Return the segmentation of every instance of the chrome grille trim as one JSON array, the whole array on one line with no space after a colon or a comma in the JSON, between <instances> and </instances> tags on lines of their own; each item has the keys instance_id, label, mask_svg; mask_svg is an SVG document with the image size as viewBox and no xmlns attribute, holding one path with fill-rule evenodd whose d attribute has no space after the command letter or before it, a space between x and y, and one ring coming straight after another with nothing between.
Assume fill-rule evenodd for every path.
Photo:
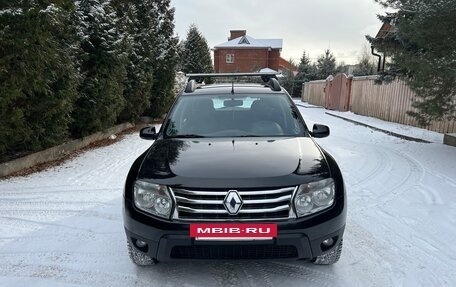
<instances>
[{"instance_id":1,"label":"chrome grille trim","mask_svg":"<svg viewBox=\"0 0 456 287\"><path fill-rule=\"evenodd\" d=\"M290 194L291 195L287 195L277 198L271 199L267 199L249 200L243 200L244 204L261 204L272 203L276 203L286 201L291 199L292 195Z\"/></svg>"},{"instance_id":2,"label":"chrome grille trim","mask_svg":"<svg viewBox=\"0 0 456 287\"><path fill-rule=\"evenodd\" d=\"M243 205L236 215L230 215L223 203L225 197L230 189L222 191L217 191L211 190L207 191L199 190L193 190L181 188L169 188L175 203L175 208L173 214L173 220L188 221L257 221L286 220L290 218L296 218L292 206L292 198L297 188L297 186L283 188L262 190L238 190L238 194L242 197Z\"/></svg>"},{"instance_id":3,"label":"chrome grille trim","mask_svg":"<svg viewBox=\"0 0 456 287\"><path fill-rule=\"evenodd\" d=\"M264 194L262 195L271 194L278 194L283 193L287 191L294 191L295 187L286 187L288 188L284 188L269 190L245 191L238 191L238 192L241 196L248 195L253 195ZM202 191L183 189L173 188L172 190L178 191L178 192L182 194L195 195L210 196L208 195L221 196L225 196L228 190L227 188L227 191Z\"/></svg>"},{"instance_id":4,"label":"chrome grille trim","mask_svg":"<svg viewBox=\"0 0 456 287\"><path fill-rule=\"evenodd\" d=\"M179 196L175 196L176 200L183 203L203 204L212 204L210 205L218 204L222 205L223 204L223 200L200 200L190 199L183 197Z\"/></svg>"},{"instance_id":5,"label":"chrome grille trim","mask_svg":"<svg viewBox=\"0 0 456 287\"><path fill-rule=\"evenodd\" d=\"M249 214L258 213L275 212L279 211L288 210L289 209L289 205L284 205L273 208L263 209L242 209L237 213L240 214ZM221 210L213 209L196 209L180 206L182 207L178 207L179 211L183 211L193 213L203 213L212 214L210 213L217 214L228 214L225 209Z\"/></svg>"},{"instance_id":6,"label":"chrome grille trim","mask_svg":"<svg viewBox=\"0 0 456 287\"><path fill-rule=\"evenodd\" d=\"M215 205L219 204L221 205L223 204L223 200L200 200L190 199L183 197L179 196L175 196L176 200L183 203L204 204L208 204ZM244 200L243 203L246 204L262 204L279 202L286 201L291 199L292 195L286 195L281 197L273 199L269 199L249 200Z\"/></svg>"}]
</instances>

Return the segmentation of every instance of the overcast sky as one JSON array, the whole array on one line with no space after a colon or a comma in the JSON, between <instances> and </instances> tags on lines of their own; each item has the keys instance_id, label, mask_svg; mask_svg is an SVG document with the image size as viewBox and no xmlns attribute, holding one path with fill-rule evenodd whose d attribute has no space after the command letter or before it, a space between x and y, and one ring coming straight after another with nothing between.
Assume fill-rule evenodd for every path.
<instances>
[{"instance_id":1,"label":"overcast sky","mask_svg":"<svg viewBox=\"0 0 456 287\"><path fill-rule=\"evenodd\" d=\"M227 41L231 29L247 30L247 34L255 38L279 38L283 39L282 57L286 59L292 58L298 62L304 50L310 55L313 61L329 47L334 54L338 62L343 61L348 64L354 64L364 44L368 44L364 37L367 33L374 36L382 25L375 15L383 13L383 9L373 0L192 0L172 0L172 5L176 8L175 17L176 31L180 38L185 38L190 24L195 23L208 42L211 48L216 45Z\"/></svg>"}]
</instances>

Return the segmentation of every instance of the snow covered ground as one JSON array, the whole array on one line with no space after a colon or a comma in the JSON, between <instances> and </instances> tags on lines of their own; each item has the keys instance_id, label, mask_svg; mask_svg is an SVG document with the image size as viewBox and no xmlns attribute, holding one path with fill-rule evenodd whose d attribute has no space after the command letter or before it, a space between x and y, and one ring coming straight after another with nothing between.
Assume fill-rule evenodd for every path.
<instances>
[{"instance_id":1,"label":"snow covered ground","mask_svg":"<svg viewBox=\"0 0 456 287\"><path fill-rule=\"evenodd\" d=\"M426 141L438 143L443 143L444 134L410 126L386 121L376 118L359 115L352 112L343 112L330 110L326 110L326 113L328 113L348 119L363 123L370 126L380 129L388 131L409 137L421 139ZM317 108L322 108L305 102L301 102L301 100L295 100L296 104L302 107Z\"/></svg>"},{"instance_id":2,"label":"snow covered ground","mask_svg":"<svg viewBox=\"0 0 456 287\"><path fill-rule=\"evenodd\" d=\"M138 268L129 261L126 249L121 213L122 188L125 176L133 160L149 146L151 142L140 140L137 135L129 135L123 140L110 146L88 152L58 167L26 177L0 181L0 286L220 286L456 286L456 280L456 157L456 148L435 143L427 144L406 141L326 115L323 109L302 107L301 110L309 126L316 122L330 125L331 137L317 140L337 159L345 177L348 194L348 217L341 260L333 266L315 266L309 263L292 261L212 262L160 264L146 268Z\"/></svg>"}]
</instances>

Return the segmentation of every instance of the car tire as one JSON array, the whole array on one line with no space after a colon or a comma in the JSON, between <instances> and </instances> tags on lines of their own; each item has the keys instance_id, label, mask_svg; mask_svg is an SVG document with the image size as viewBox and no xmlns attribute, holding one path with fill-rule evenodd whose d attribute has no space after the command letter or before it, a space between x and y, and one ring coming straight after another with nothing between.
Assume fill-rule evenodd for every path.
<instances>
[{"instance_id":1,"label":"car tire","mask_svg":"<svg viewBox=\"0 0 456 287\"><path fill-rule=\"evenodd\" d=\"M128 252L130 258L132 262L139 266L149 266L157 263L159 262L155 259L138 250L134 247L133 247L131 243L127 240L127 244Z\"/></svg>"},{"instance_id":2,"label":"car tire","mask_svg":"<svg viewBox=\"0 0 456 287\"><path fill-rule=\"evenodd\" d=\"M319 265L330 265L336 263L340 258L342 250L343 243L342 239L333 249L326 253L319 256L318 256L312 260L314 264Z\"/></svg>"}]
</instances>

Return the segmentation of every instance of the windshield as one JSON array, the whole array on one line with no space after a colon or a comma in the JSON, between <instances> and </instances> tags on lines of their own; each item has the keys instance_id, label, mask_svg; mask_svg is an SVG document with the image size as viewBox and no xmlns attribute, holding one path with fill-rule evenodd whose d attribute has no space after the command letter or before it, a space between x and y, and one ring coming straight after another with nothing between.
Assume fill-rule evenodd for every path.
<instances>
[{"instance_id":1,"label":"windshield","mask_svg":"<svg viewBox=\"0 0 456 287\"><path fill-rule=\"evenodd\" d=\"M301 136L305 135L304 125L294 108L291 102L285 94L281 95L273 94L275 95L236 95L215 95L189 96L181 97L174 107L167 122L165 129L165 137L250 137Z\"/></svg>"}]
</instances>

